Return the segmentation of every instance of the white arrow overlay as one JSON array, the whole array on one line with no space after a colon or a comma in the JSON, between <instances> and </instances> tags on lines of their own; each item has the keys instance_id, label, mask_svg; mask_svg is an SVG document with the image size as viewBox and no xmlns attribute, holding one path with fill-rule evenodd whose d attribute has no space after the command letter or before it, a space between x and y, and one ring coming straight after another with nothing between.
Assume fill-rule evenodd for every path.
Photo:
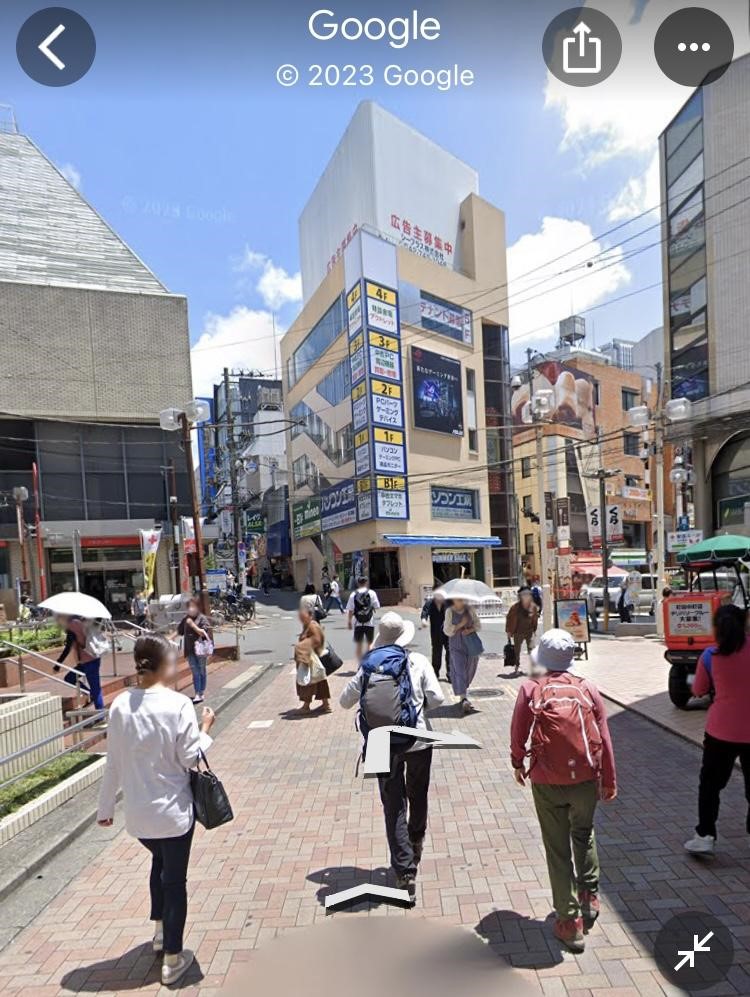
<instances>
[{"instance_id":1,"label":"white arrow overlay","mask_svg":"<svg viewBox=\"0 0 750 997\"><path fill-rule=\"evenodd\" d=\"M61 71L65 69L65 63L51 50L50 46L65 30L65 26L60 24L39 44L38 49Z\"/></svg>"},{"instance_id":2,"label":"white arrow overlay","mask_svg":"<svg viewBox=\"0 0 750 997\"><path fill-rule=\"evenodd\" d=\"M397 726L386 726L372 729L368 736L366 754L363 769L364 778L371 777L390 772L390 733L400 733L421 741L433 742L435 748L481 748L481 744L469 736L456 731L450 733L438 731Z\"/></svg>"},{"instance_id":3,"label":"white arrow overlay","mask_svg":"<svg viewBox=\"0 0 750 997\"><path fill-rule=\"evenodd\" d=\"M326 895L324 899L325 910L328 914L334 908L358 899L370 897L383 899L401 906L412 907L413 904L408 891L370 883L366 883L332 894Z\"/></svg>"},{"instance_id":4,"label":"white arrow overlay","mask_svg":"<svg viewBox=\"0 0 750 997\"><path fill-rule=\"evenodd\" d=\"M711 950L707 943L714 935L714 931L709 931L703 939L699 940L698 935L693 935L693 949L689 950L678 950L677 954L683 957L678 964L674 967L675 971L679 971L684 965L689 963L689 968L694 970L695 964L695 957L698 952L710 952Z\"/></svg>"}]
</instances>

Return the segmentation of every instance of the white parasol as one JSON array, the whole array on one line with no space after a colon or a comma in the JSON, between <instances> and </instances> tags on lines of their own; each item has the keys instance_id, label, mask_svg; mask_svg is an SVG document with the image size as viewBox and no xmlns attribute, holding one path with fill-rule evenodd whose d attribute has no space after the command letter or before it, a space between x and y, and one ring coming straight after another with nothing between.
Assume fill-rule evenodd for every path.
<instances>
[{"instance_id":1,"label":"white parasol","mask_svg":"<svg viewBox=\"0 0 750 997\"><path fill-rule=\"evenodd\" d=\"M435 594L441 595L446 599L459 599L471 603L480 603L490 601L497 601L498 597L494 590L484 583L475 579L460 579L456 578L447 582L438 589Z\"/></svg>"},{"instance_id":2,"label":"white parasol","mask_svg":"<svg viewBox=\"0 0 750 997\"><path fill-rule=\"evenodd\" d=\"M64 616L77 616L87 619L111 619L111 613L102 602L88 595L78 592L63 592L50 597L39 604L40 608L45 609L54 614Z\"/></svg>"}]
</instances>

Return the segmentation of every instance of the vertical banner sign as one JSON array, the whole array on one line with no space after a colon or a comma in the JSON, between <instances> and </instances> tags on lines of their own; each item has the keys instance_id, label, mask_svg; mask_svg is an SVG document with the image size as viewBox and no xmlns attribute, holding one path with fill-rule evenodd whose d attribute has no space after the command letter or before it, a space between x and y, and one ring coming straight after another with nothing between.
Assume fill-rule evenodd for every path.
<instances>
[{"instance_id":1,"label":"vertical banner sign","mask_svg":"<svg viewBox=\"0 0 750 997\"><path fill-rule=\"evenodd\" d=\"M554 549L555 545L555 537L554 539L555 525L554 519L555 513L555 501L552 492L545 492L544 495L545 504L544 513L546 542L549 549Z\"/></svg>"},{"instance_id":2,"label":"vertical banner sign","mask_svg":"<svg viewBox=\"0 0 750 997\"><path fill-rule=\"evenodd\" d=\"M569 554L570 546L570 501L568 497L556 499L557 539L558 550L561 555Z\"/></svg>"},{"instance_id":3,"label":"vertical banner sign","mask_svg":"<svg viewBox=\"0 0 750 997\"><path fill-rule=\"evenodd\" d=\"M352 389L352 423L354 428L356 519L361 522L372 518L407 519L408 515L407 467L399 312L397 291L366 278L353 286L347 294L348 339Z\"/></svg>"},{"instance_id":4,"label":"vertical banner sign","mask_svg":"<svg viewBox=\"0 0 750 997\"><path fill-rule=\"evenodd\" d=\"M162 532L162 528L148 530L139 530L140 535L143 567L145 597L149 598L154 592L156 561L157 554Z\"/></svg>"},{"instance_id":5,"label":"vertical banner sign","mask_svg":"<svg viewBox=\"0 0 750 997\"><path fill-rule=\"evenodd\" d=\"M622 510L619 504L606 505L606 527L607 543L609 547L624 543L624 534L622 520ZM601 550L602 544L602 521L600 506L590 506L587 510L588 531L593 550Z\"/></svg>"}]
</instances>

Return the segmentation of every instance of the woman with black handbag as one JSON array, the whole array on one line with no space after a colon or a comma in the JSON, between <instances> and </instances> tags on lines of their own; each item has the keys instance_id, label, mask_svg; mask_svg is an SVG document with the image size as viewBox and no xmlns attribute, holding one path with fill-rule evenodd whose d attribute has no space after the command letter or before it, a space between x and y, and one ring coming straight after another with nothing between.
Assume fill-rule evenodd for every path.
<instances>
[{"instance_id":1,"label":"woman with black handbag","mask_svg":"<svg viewBox=\"0 0 750 997\"><path fill-rule=\"evenodd\" d=\"M213 741L208 735L215 718L213 711L204 707L199 730L193 705L188 698L169 687L177 670L174 646L159 634L139 636L134 651L139 686L126 689L111 703L107 733L107 762L100 793L97 820L101 827L112 827L117 792L122 787L126 830L152 853L150 880L151 918L154 922L153 950L165 952L161 975L163 985L171 985L181 979L194 960L193 952L182 947L187 911L187 872L195 820L190 772Z\"/></svg>"}]
</instances>

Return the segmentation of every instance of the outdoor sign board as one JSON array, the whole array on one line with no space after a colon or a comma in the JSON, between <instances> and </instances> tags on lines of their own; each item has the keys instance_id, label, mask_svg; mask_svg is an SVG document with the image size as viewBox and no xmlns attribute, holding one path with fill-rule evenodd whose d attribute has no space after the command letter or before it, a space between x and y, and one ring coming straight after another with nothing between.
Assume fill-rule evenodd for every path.
<instances>
[{"instance_id":1,"label":"outdoor sign board","mask_svg":"<svg viewBox=\"0 0 750 997\"><path fill-rule=\"evenodd\" d=\"M713 605L712 600L705 598L692 601L686 600L668 601L668 632L671 637L711 637L713 633Z\"/></svg>"},{"instance_id":2,"label":"outdoor sign board","mask_svg":"<svg viewBox=\"0 0 750 997\"><path fill-rule=\"evenodd\" d=\"M688 531L667 532L667 550L671 553L682 551L698 543L702 542L704 535L702 530L686 530Z\"/></svg>"},{"instance_id":3,"label":"outdoor sign board","mask_svg":"<svg viewBox=\"0 0 750 997\"><path fill-rule=\"evenodd\" d=\"M478 503L478 496L476 490L466 489L456 489L438 485L431 485L431 505L432 517L436 519L465 520L471 521L479 518Z\"/></svg>"},{"instance_id":4,"label":"outdoor sign board","mask_svg":"<svg viewBox=\"0 0 750 997\"><path fill-rule=\"evenodd\" d=\"M317 535L321 533L321 506L319 498L315 497L292 504L292 522L294 539L296 540Z\"/></svg>"},{"instance_id":5,"label":"outdoor sign board","mask_svg":"<svg viewBox=\"0 0 750 997\"><path fill-rule=\"evenodd\" d=\"M607 521L606 529L608 546L615 546L624 542L624 536L622 520L622 510L619 504L614 503L606 505ZM601 513L600 506L589 506L587 510L587 519L589 536L592 548L596 550L602 548Z\"/></svg>"},{"instance_id":6,"label":"outdoor sign board","mask_svg":"<svg viewBox=\"0 0 750 997\"><path fill-rule=\"evenodd\" d=\"M357 520L355 486L353 480L346 480L322 491L320 502L321 510L321 528L322 532L354 524Z\"/></svg>"},{"instance_id":7,"label":"outdoor sign board","mask_svg":"<svg viewBox=\"0 0 750 997\"><path fill-rule=\"evenodd\" d=\"M411 353L413 423L415 428L457 436L463 436L463 414L461 364L458 360L412 346Z\"/></svg>"},{"instance_id":8,"label":"outdoor sign board","mask_svg":"<svg viewBox=\"0 0 750 997\"><path fill-rule=\"evenodd\" d=\"M571 600L555 600L555 608L556 626L569 632L576 643L583 644L590 642L588 617L586 601L582 599L573 599Z\"/></svg>"}]
</instances>

